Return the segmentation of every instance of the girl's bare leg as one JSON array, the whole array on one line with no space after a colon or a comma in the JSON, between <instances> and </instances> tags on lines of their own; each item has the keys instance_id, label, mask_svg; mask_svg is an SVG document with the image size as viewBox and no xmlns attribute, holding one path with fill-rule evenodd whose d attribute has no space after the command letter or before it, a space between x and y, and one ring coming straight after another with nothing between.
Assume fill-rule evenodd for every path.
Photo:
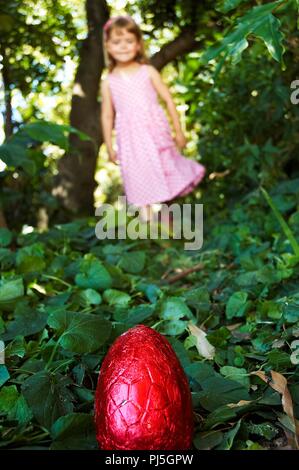
<instances>
[{"instance_id":1,"label":"girl's bare leg","mask_svg":"<svg viewBox=\"0 0 299 470\"><path fill-rule=\"evenodd\" d=\"M153 214L152 208L151 205L147 205L139 208L140 216L142 221L148 221L152 220Z\"/></svg>"},{"instance_id":2,"label":"girl's bare leg","mask_svg":"<svg viewBox=\"0 0 299 470\"><path fill-rule=\"evenodd\" d=\"M162 208L160 212L160 223L166 227L168 231L169 230L173 230L173 214L163 207ZM166 204L168 205L167 202Z\"/></svg>"}]
</instances>

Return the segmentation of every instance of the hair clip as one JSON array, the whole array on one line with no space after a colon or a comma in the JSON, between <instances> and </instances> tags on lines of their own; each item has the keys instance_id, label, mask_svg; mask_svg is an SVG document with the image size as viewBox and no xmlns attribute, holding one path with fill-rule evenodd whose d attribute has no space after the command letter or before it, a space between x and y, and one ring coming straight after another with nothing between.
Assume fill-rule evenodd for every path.
<instances>
[{"instance_id":1,"label":"hair clip","mask_svg":"<svg viewBox=\"0 0 299 470\"><path fill-rule=\"evenodd\" d=\"M103 30L106 31L110 25L113 21L113 18L111 18L109 19L108 20L105 24L104 23Z\"/></svg>"}]
</instances>

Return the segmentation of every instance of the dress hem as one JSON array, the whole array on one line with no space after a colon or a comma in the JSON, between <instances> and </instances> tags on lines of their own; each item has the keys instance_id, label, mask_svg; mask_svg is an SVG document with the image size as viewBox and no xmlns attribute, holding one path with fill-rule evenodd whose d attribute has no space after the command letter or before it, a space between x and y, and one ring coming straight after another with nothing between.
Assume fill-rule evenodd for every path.
<instances>
[{"instance_id":1,"label":"dress hem","mask_svg":"<svg viewBox=\"0 0 299 470\"><path fill-rule=\"evenodd\" d=\"M206 169L203 165L199 164L201 165L200 171L195 178L192 179L192 181L185 184L183 188L178 191L177 190L171 195L167 196L167 198L156 200L149 201L140 203L141 202L134 202L128 201L128 205L129 204L136 206L143 206L153 204L157 204L165 202L170 201L175 198L180 196L184 196L188 194L193 191L198 184L202 181L206 173Z\"/></svg>"}]
</instances>

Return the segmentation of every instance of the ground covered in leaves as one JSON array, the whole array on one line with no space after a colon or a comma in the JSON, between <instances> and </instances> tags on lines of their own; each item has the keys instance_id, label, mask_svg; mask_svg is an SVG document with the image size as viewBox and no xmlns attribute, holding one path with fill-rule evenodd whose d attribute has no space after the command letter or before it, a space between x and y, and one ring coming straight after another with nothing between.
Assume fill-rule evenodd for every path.
<instances>
[{"instance_id":1,"label":"ground covered in leaves","mask_svg":"<svg viewBox=\"0 0 299 470\"><path fill-rule=\"evenodd\" d=\"M100 241L95 236L96 220L88 219L54 227L43 233L15 234L6 229L0 229L0 256L1 272L0 295L0 335L5 344L5 363L0 366L0 448L97 449L93 421L93 402L97 378L102 359L115 338L132 326L143 323L166 335L175 350L188 377L193 399L196 428L194 447L198 449L260 449L297 447L296 430L299 413L299 247L296 241L299 236L299 180L281 182L271 193L268 202L259 188L209 221L204 221L204 244L199 251L185 251L181 240L136 240Z\"/></svg>"}]
</instances>

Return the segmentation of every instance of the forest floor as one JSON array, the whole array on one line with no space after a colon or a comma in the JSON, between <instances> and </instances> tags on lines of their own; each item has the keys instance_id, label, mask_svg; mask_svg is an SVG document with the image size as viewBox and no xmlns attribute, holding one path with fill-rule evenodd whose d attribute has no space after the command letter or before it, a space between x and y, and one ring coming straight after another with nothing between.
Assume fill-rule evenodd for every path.
<instances>
[{"instance_id":1,"label":"forest floor","mask_svg":"<svg viewBox=\"0 0 299 470\"><path fill-rule=\"evenodd\" d=\"M204 241L201 250L184 250L183 240L98 240L95 235L95 220L91 218L55 226L43 233L16 234L6 229L0 229L0 260L2 276L0 287L0 333L5 345L5 364L0 365L0 448L97 449L93 421L93 405L96 382L102 360L114 339L129 328L142 323L154 328L169 339L188 377L193 401L196 430L193 446L198 449L242 449L297 448L299 405L299 289L299 250L295 240L299 237L298 179L279 184L267 202L259 188L204 225ZM283 227L277 213L283 216L288 225Z\"/></svg>"}]
</instances>

